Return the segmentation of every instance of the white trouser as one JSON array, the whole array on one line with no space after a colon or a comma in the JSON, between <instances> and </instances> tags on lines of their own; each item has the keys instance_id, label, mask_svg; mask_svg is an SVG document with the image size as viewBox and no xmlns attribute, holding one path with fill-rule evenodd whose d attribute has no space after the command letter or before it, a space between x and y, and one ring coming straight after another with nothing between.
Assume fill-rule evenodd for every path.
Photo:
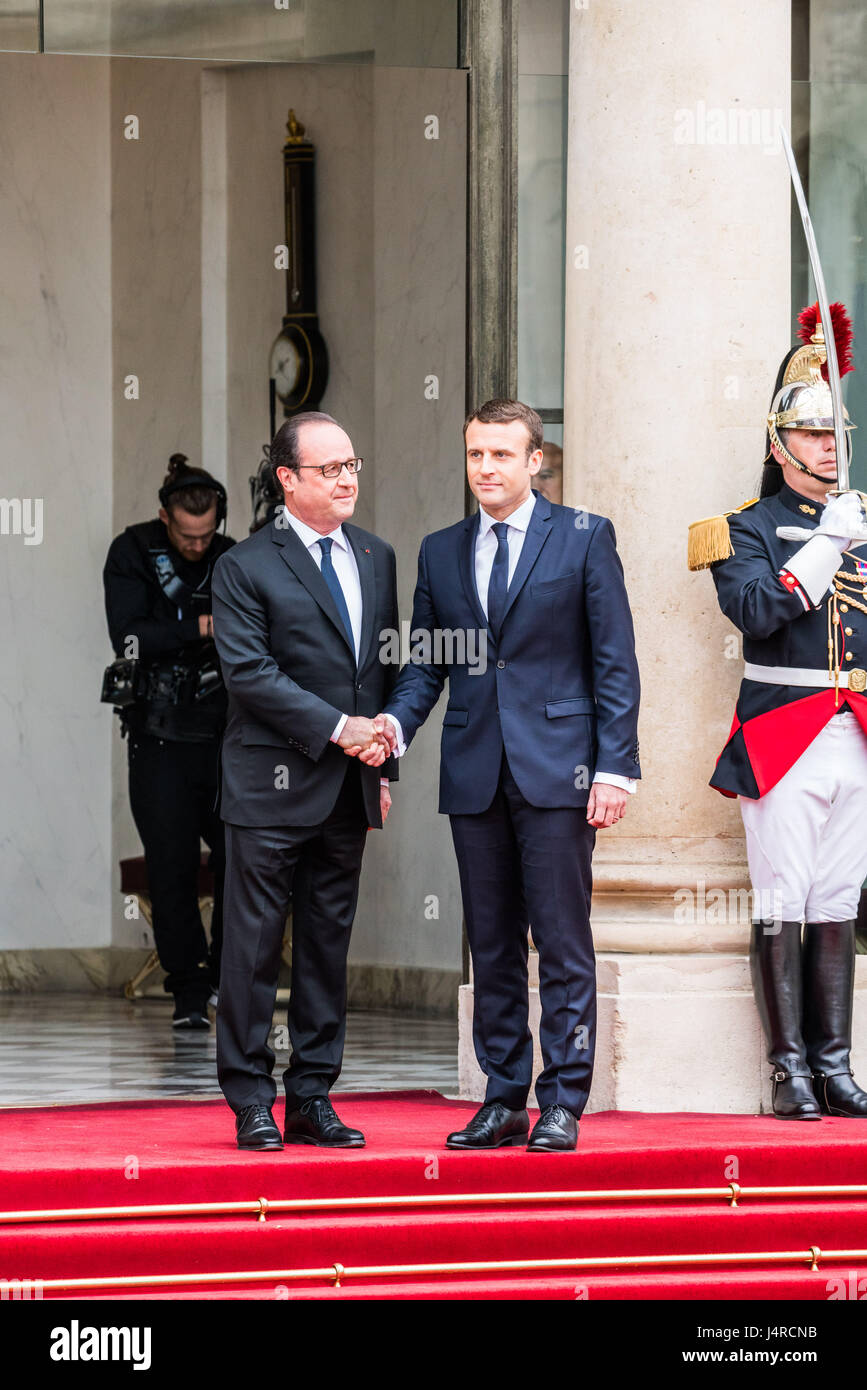
<instances>
[{"instance_id":1,"label":"white trouser","mask_svg":"<svg viewBox=\"0 0 867 1390\"><path fill-rule=\"evenodd\" d=\"M862 884L867 876L867 739L852 711L844 710L833 717L778 783L758 801L739 796L754 897L754 916L812 923L846 921L856 918Z\"/></svg>"}]
</instances>

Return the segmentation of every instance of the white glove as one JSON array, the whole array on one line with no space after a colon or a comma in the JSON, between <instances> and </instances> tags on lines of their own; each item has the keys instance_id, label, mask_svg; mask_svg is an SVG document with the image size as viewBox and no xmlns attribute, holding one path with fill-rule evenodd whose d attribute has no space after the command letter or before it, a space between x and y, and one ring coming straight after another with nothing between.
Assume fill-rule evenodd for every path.
<instances>
[{"instance_id":1,"label":"white glove","mask_svg":"<svg viewBox=\"0 0 867 1390\"><path fill-rule=\"evenodd\" d=\"M840 538L848 538L850 542L867 543L867 521L861 496L857 491L847 491L830 498L825 507L817 531Z\"/></svg>"},{"instance_id":2,"label":"white glove","mask_svg":"<svg viewBox=\"0 0 867 1390\"><path fill-rule=\"evenodd\" d=\"M837 545L839 553L867 542L867 521L859 492L848 491L831 497L825 506L819 525L813 529L797 527L780 527L775 531L778 537L787 540L809 540L817 536L826 536Z\"/></svg>"}]
</instances>

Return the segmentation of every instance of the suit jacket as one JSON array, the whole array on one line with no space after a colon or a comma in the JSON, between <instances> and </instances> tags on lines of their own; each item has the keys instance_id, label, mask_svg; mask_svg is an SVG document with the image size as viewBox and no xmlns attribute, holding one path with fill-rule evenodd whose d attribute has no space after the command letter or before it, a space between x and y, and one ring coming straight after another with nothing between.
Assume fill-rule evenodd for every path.
<instances>
[{"instance_id":1,"label":"suit jacket","mask_svg":"<svg viewBox=\"0 0 867 1390\"><path fill-rule=\"evenodd\" d=\"M396 668L379 662L380 631L398 628L395 555L390 544L352 524L342 526L357 562L362 596L362 633L358 663L320 568L282 514L223 555L215 567L212 587L214 632L230 706L223 744L221 814L228 823L245 826L312 825L324 820L333 808L349 764L345 752L329 740L341 714L374 716L382 710L394 681ZM359 766L369 826L381 828L379 778L398 775L392 759L379 768Z\"/></svg>"},{"instance_id":2,"label":"suit jacket","mask_svg":"<svg viewBox=\"0 0 867 1390\"><path fill-rule=\"evenodd\" d=\"M409 662L400 675L386 710L400 720L407 745L430 712L448 680L449 698L443 721L439 811L451 814L477 814L489 807L499 780L503 746L519 789L527 801L539 807L586 806L595 769L630 777L640 777L637 734L639 683L632 621L612 524L605 518L559 506L534 493L536 501L516 570L509 586L499 643L488 628L475 584L475 544L479 526L478 514L425 538L421 545L411 630L432 633L431 661ZM487 661L477 674L460 652L436 651L436 630L478 630L486 636Z\"/></svg>"},{"instance_id":3,"label":"suit jacket","mask_svg":"<svg viewBox=\"0 0 867 1390\"><path fill-rule=\"evenodd\" d=\"M816 605L782 582L781 571L805 542L784 540L775 534L778 527L796 525L812 531L819 525L823 508L784 484L779 492L728 518L733 555L711 567L721 609L743 635L743 660L760 665L828 670L828 592ZM709 784L726 795L758 799L780 780L837 710L833 688L778 685L743 678L728 739ZM851 604L841 610L839 645L844 670L867 669L867 616ZM867 731L867 700L863 694L842 690L839 704L849 704ZM841 555L840 566L855 574L860 550Z\"/></svg>"}]
</instances>

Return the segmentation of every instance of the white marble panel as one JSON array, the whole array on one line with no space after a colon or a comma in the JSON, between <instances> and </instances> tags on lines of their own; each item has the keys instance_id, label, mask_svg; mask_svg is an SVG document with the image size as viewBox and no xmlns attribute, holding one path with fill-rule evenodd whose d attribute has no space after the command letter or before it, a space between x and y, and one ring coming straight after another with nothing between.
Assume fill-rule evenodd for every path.
<instances>
[{"instance_id":1,"label":"white marble panel","mask_svg":"<svg viewBox=\"0 0 867 1390\"><path fill-rule=\"evenodd\" d=\"M227 322L228 254L227 85L227 71L221 68L204 68L201 74L201 170L202 186L201 219L202 453L208 460L209 471L225 483L228 473L228 420L227 409L228 345Z\"/></svg>"},{"instance_id":2,"label":"white marble panel","mask_svg":"<svg viewBox=\"0 0 867 1390\"><path fill-rule=\"evenodd\" d=\"M109 72L105 61L3 54L0 58L0 219L4 251L0 287L0 417L2 425L4 500L42 500L42 543L28 545L11 512L0 537L0 762L4 790L0 802L0 948L99 945L110 940L110 711L99 703L101 672L107 656L99 576L111 527L111 406Z\"/></svg>"},{"instance_id":3,"label":"white marble panel","mask_svg":"<svg viewBox=\"0 0 867 1390\"><path fill-rule=\"evenodd\" d=\"M172 453L182 451L194 466L211 467L211 459L203 453L202 291L203 249L212 247L202 232L202 71L199 64L137 59L112 59L111 70L112 288L114 465L113 534L158 514L158 494ZM113 737L112 861L111 878L114 945L133 947L153 944L144 919L127 919L118 889L118 860L143 853L131 815L127 787L127 747L120 739L116 719ZM124 382L132 374L138 378L139 399L126 399ZM138 119L138 139L126 139L129 116ZM215 462L217 474L225 463L225 449ZM112 658L106 633L105 660Z\"/></svg>"},{"instance_id":4,"label":"white marble panel","mask_svg":"<svg viewBox=\"0 0 867 1390\"><path fill-rule=\"evenodd\" d=\"M424 534L459 520L464 515L463 425L465 381L465 198L466 74L378 70L375 75L375 437L376 531L396 546L401 616L410 619L419 545ZM413 966L460 969L461 909L456 867L447 818L437 814L441 712L433 712L403 762L386 831L370 836L352 959L383 964L397 960ZM434 128L429 118L436 118L439 139L425 138Z\"/></svg>"},{"instance_id":5,"label":"white marble panel","mask_svg":"<svg viewBox=\"0 0 867 1390\"><path fill-rule=\"evenodd\" d=\"M232 70L227 75L228 183L228 367L230 515L238 518L237 535L249 518L248 476L256 470L269 432L268 400L269 352L285 311L285 271L274 267L274 250L285 237L282 151L289 107L293 107L317 150L318 315L330 358L330 376L322 406L345 426L358 453L369 460L373 436L373 306L372 251L371 69L350 66L273 66ZM360 478L359 525L370 525L373 515L370 473L367 468Z\"/></svg>"}]
</instances>

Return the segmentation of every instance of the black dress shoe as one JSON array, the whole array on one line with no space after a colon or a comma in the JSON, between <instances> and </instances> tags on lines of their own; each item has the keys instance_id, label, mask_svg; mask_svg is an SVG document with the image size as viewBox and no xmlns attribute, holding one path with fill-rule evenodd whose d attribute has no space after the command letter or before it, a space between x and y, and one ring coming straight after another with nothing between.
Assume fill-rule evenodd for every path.
<instances>
[{"instance_id":1,"label":"black dress shoe","mask_svg":"<svg viewBox=\"0 0 867 1390\"><path fill-rule=\"evenodd\" d=\"M328 1096L319 1096L305 1101L300 1108L285 1112L284 1139L287 1144L309 1144L326 1147L355 1148L366 1146L363 1132L348 1127L341 1122Z\"/></svg>"},{"instance_id":2,"label":"black dress shoe","mask_svg":"<svg viewBox=\"0 0 867 1390\"><path fill-rule=\"evenodd\" d=\"M532 1152L557 1152L574 1150L577 1144L578 1130L578 1120L572 1112L560 1105L552 1105L544 1108L531 1133L527 1149Z\"/></svg>"},{"instance_id":3,"label":"black dress shoe","mask_svg":"<svg viewBox=\"0 0 867 1390\"><path fill-rule=\"evenodd\" d=\"M237 1145L240 1149L251 1150L282 1150L283 1146L278 1128L274 1121L270 1108L262 1103L245 1107L237 1113L236 1124Z\"/></svg>"},{"instance_id":4,"label":"black dress shoe","mask_svg":"<svg viewBox=\"0 0 867 1390\"><path fill-rule=\"evenodd\" d=\"M507 1146L524 1145L529 1129L529 1119L526 1109L510 1110L500 1102L490 1102L481 1107L463 1130L451 1133L446 1140L446 1146L455 1149L489 1149Z\"/></svg>"}]
</instances>

